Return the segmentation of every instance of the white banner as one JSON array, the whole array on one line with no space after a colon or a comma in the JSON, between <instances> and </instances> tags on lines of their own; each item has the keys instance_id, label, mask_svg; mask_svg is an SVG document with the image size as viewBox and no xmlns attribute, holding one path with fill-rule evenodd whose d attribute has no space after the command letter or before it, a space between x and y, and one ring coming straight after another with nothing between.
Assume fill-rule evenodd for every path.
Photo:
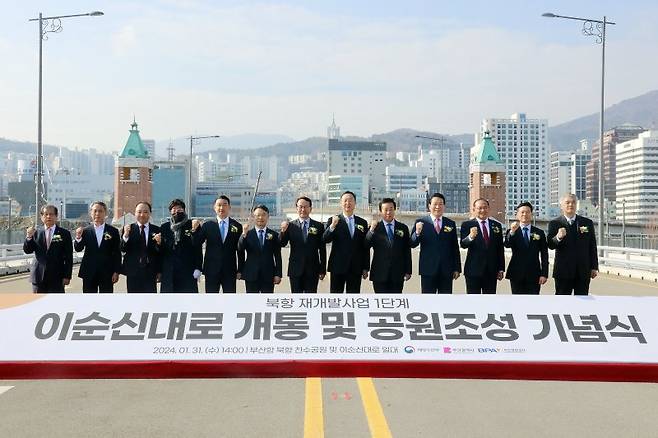
<instances>
[{"instance_id":1,"label":"white banner","mask_svg":"<svg viewBox=\"0 0 658 438\"><path fill-rule=\"evenodd\" d=\"M658 297L600 297L449 295L291 295L133 294L100 295L67 294L63 295L0 295L0 362L27 361L171 361L179 360L220 361L484 361L641 363L658 364Z\"/></svg>"}]
</instances>

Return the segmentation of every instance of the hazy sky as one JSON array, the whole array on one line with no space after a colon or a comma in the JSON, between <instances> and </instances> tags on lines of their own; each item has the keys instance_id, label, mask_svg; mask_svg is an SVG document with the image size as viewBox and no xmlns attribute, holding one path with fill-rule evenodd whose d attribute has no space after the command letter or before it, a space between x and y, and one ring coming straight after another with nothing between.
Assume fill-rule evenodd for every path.
<instances>
[{"instance_id":1,"label":"hazy sky","mask_svg":"<svg viewBox=\"0 0 658 438\"><path fill-rule=\"evenodd\" d=\"M658 88L658 2L652 1L431 1L290 1L268 2L180 0L142 1L0 1L0 137L36 142L38 34L37 24L26 20L39 15L61 15L100 10L106 15L62 20L63 31L44 40L44 143L117 150L123 146L134 113L144 137L160 140L194 134L277 133L299 139L324 134L334 112L343 135L369 135L404 127L454 134L477 131L482 117L504 117L516 112L526 112L529 117L548 118L550 126L599 110L601 46L591 37L582 36L580 23L540 17L543 12L592 17L607 16L618 25L608 27L606 100L608 105Z\"/></svg>"}]
</instances>

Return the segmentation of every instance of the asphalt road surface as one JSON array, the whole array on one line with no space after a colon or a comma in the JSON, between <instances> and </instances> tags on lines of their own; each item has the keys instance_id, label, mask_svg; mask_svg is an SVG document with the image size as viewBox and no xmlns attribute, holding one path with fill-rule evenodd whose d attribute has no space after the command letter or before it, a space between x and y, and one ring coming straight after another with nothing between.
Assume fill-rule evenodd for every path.
<instances>
[{"instance_id":1,"label":"asphalt road surface","mask_svg":"<svg viewBox=\"0 0 658 438\"><path fill-rule=\"evenodd\" d=\"M424 379L375 379L363 378L251 379L89 380L42 380L0 381L0 437L334 437L658 437L658 416L654 414L658 401L658 384ZM615 276L601 275L592 282L592 293L602 295L658 295L658 284ZM30 292L26 275L0 278L0 293ZM418 293L419 277L415 274L405 286L406 293ZM510 294L509 283L505 280L499 283L499 293ZM455 284L455 293L464 293L464 283L461 277ZM555 288L550 280L541 294L552 294ZM80 290L81 282L75 277L69 291ZM321 283L320 292L327 292L329 283L327 278ZM288 286L286 278L276 291L284 292ZM366 280L363 293L372 293L371 285ZM116 290L126 290L123 277ZM239 292L244 292L243 282L239 282Z\"/></svg>"}]
</instances>

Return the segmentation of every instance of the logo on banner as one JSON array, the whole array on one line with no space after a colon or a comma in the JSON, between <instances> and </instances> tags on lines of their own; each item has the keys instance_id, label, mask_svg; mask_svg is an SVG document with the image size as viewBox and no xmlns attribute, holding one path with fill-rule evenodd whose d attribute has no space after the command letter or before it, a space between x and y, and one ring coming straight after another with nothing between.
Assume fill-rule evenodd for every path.
<instances>
[{"instance_id":1,"label":"logo on banner","mask_svg":"<svg viewBox=\"0 0 658 438\"><path fill-rule=\"evenodd\" d=\"M407 353L410 354L415 352L415 348L412 346L405 346L404 350L406 354Z\"/></svg>"}]
</instances>

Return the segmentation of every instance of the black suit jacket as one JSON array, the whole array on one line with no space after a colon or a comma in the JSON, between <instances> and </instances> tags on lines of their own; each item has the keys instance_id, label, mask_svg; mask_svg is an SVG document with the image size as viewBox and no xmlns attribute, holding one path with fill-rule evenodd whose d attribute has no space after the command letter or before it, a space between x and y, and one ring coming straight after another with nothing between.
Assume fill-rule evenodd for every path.
<instances>
[{"instance_id":1,"label":"black suit jacket","mask_svg":"<svg viewBox=\"0 0 658 438\"><path fill-rule=\"evenodd\" d=\"M323 239L325 243L332 243L332 247L328 264L328 271L337 274L342 274L361 275L364 270L368 272L370 265L370 252L365 243L365 237L368 230L368 223L362 218L354 215L354 237L350 235L349 228L344 216L340 214L338 223L335 230L331 231L330 226L332 219L329 219L326 226Z\"/></svg>"},{"instance_id":2,"label":"black suit jacket","mask_svg":"<svg viewBox=\"0 0 658 438\"><path fill-rule=\"evenodd\" d=\"M598 259L596 238L594 226L592 220L582 216L576 215L574 224L570 227L566 218L562 215L550 221L547 235L548 247L555 250L553 273L553 278L572 279L591 275L591 270L598 270ZM563 227L567 230L567 235L559 242L556 237L558 230Z\"/></svg>"},{"instance_id":3,"label":"black suit jacket","mask_svg":"<svg viewBox=\"0 0 658 438\"><path fill-rule=\"evenodd\" d=\"M76 252L84 250L84 253L78 275L81 278L94 278L98 272L105 280L109 281L114 273L121 273L121 267L120 233L113 225L105 224L102 238L100 246L98 245L94 224L84 227L80 242L74 241L74 248Z\"/></svg>"},{"instance_id":4,"label":"black suit jacket","mask_svg":"<svg viewBox=\"0 0 658 438\"><path fill-rule=\"evenodd\" d=\"M373 248L373 254L369 277L370 281L383 282L387 281L389 277L402 280L405 274L412 274L412 267L411 252L409 230L406 225L396 220L393 229L393 241L389 241L388 235L383 221L379 221L373 232L369 230L365 238L366 244L368 248Z\"/></svg>"},{"instance_id":5,"label":"black suit jacket","mask_svg":"<svg viewBox=\"0 0 658 438\"><path fill-rule=\"evenodd\" d=\"M548 249L545 234L541 229L531 225L529 244L526 243L521 226L511 235L509 229L505 235L504 246L512 249L512 256L507 268L506 278L511 280L518 281L528 280L537 281L540 276L548 278Z\"/></svg>"},{"instance_id":6,"label":"black suit jacket","mask_svg":"<svg viewBox=\"0 0 658 438\"><path fill-rule=\"evenodd\" d=\"M193 273L197 268L200 272L202 268L202 253L201 246L196 244L195 240L192 236L191 225L191 220L188 220L183 226L181 233L181 239L177 246L175 242L175 236L171 226L171 222L166 222L162 224L160 229L161 235L161 247L162 271L161 282L162 290L173 290L173 285L174 271L180 271L190 279L193 279Z\"/></svg>"},{"instance_id":7,"label":"black suit jacket","mask_svg":"<svg viewBox=\"0 0 658 438\"><path fill-rule=\"evenodd\" d=\"M478 277L491 275L495 276L497 273L505 270L505 264L503 240L503 230L502 226L499 222L489 218L489 245L486 245L479 225L478 220L469 220L462 223L460 233L461 242L460 240L461 248L468 248L464 269L464 275L471 277ZM468 238L471 227L478 227L478 233L475 239L469 240Z\"/></svg>"},{"instance_id":8,"label":"black suit jacket","mask_svg":"<svg viewBox=\"0 0 658 438\"><path fill-rule=\"evenodd\" d=\"M289 242L291 247L289 257L287 275L290 277L301 277L305 273L313 276L326 273L326 246L323 241L324 227L322 223L309 218L309 226L307 232L307 239L305 242L303 237L302 222L298 219L290 222L285 233L279 233L281 247L285 247Z\"/></svg>"},{"instance_id":9,"label":"black suit jacket","mask_svg":"<svg viewBox=\"0 0 658 438\"><path fill-rule=\"evenodd\" d=\"M238 242L243 230L242 224L229 217L229 224L225 241L222 242L219 226L217 219L204 222L193 234L194 240L196 244L200 249L204 241L206 245L203 263L203 273L207 276L228 276L235 278L237 273L242 271L244 263L244 253L239 254L238 247Z\"/></svg>"},{"instance_id":10,"label":"black suit jacket","mask_svg":"<svg viewBox=\"0 0 658 438\"><path fill-rule=\"evenodd\" d=\"M265 228L264 246L261 248L259 239L255 228L251 228L245 236L241 235L238 244L238 252L246 252L246 258L242 272L242 279L246 281L258 281L261 279L271 279L275 276L282 277L282 271L281 246L279 239L278 234L269 228Z\"/></svg>"},{"instance_id":11,"label":"black suit jacket","mask_svg":"<svg viewBox=\"0 0 658 438\"><path fill-rule=\"evenodd\" d=\"M160 248L152 237L160 232L160 227L149 222L148 241L146 254L147 256L146 264L140 264L141 247L140 239L141 239L139 227L137 223L132 223L130 229L128 242L126 242L121 237L121 250L124 254L122 269L122 273L127 276L134 276L139 272L145 270L150 275L155 276L161 272L161 265Z\"/></svg>"},{"instance_id":12,"label":"black suit jacket","mask_svg":"<svg viewBox=\"0 0 658 438\"><path fill-rule=\"evenodd\" d=\"M414 248L420 245L419 268L420 275L430 276L434 276L438 274L444 277L452 277L453 273L462 271L461 264L461 258L458 241L456 225L454 221L444 216L441 220L441 232L437 233L434 227L433 219L430 215L417 219L416 223L421 222L423 226L420 236L416 235L416 225L415 223L411 233L411 247Z\"/></svg>"},{"instance_id":13,"label":"black suit jacket","mask_svg":"<svg viewBox=\"0 0 658 438\"><path fill-rule=\"evenodd\" d=\"M42 283L47 275L50 280L61 280L65 278L71 279L72 273L73 255L72 239L69 231L56 225L53 234L50 247L48 248L46 242L46 234L44 229L39 229L34 235L32 239L25 239L23 249L26 254L35 254L31 269L30 278L32 284L37 284Z\"/></svg>"}]
</instances>

